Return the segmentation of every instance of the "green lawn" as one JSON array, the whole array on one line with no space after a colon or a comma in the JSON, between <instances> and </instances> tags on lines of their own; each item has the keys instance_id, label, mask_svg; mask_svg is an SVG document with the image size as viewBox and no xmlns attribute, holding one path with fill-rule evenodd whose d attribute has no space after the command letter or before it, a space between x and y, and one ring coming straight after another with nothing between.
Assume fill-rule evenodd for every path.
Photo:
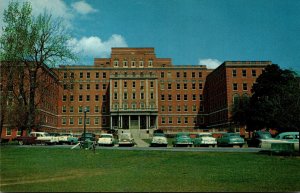
<instances>
[{"instance_id":1,"label":"green lawn","mask_svg":"<svg viewBox=\"0 0 300 193\"><path fill-rule=\"evenodd\" d=\"M173 192L192 191L201 192L205 191L220 192L228 191L245 192L275 192L300 191L300 161L299 157L293 157L271 156L263 154L249 153L228 153L206 152L175 152L153 151L127 151L103 149L103 150L97 149L95 155L91 150L51 148L37 147L32 148L13 146L1 146L1 192L25 192L43 191L52 192L74 192L78 191L83 192L154 192Z\"/></svg>"}]
</instances>

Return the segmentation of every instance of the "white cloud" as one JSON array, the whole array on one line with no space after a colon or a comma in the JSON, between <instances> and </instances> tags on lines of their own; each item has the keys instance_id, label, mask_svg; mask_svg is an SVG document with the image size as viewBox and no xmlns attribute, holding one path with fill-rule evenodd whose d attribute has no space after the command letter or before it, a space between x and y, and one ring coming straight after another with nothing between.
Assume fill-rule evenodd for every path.
<instances>
[{"instance_id":1,"label":"white cloud","mask_svg":"<svg viewBox=\"0 0 300 193\"><path fill-rule=\"evenodd\" d=\"M97 10L92 7L87 3L84 1L79 1L74 3L71 6L79 13L84 15L87 14L99 11Z\"/></svg>"},{"instance_id":2,"label":"white cloud","mask_svg":"<svg viewBox=\"0 0 300 193\"><path fill-rule=\"evenodd\" d=\"M112 46L113 47L128 47L128 46L125 40L122 36L117 34L113 34L108 40L104 41L100 38L96 36L87 37L83 37L79 40L75 38L71 39L69 43L69 46L73 48L74 52L81 54L79 55L81 56L91 58L91 59L95 58L104 57L108 57L110 54Z\"/></svg>"},{"instance_id":3,"label":"white cloud","mask_svg":"<svg viewBox=\"0 0 300 193\"><path fill-rule=\"evenodd\" d=\"M206 65L208 69L214 69L218 67L222 62L216 59L199 59L199 63L197 64L202 65Z\"/></svg>"}]
</instances>

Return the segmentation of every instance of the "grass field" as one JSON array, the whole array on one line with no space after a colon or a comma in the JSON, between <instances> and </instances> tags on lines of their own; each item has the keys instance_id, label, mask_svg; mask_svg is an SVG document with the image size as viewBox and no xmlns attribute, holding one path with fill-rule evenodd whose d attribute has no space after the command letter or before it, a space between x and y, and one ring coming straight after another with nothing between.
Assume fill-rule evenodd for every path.
<instances>
[{"instance_id":1,"label":"grass field","mask_svg":"<svg viewBox=\"0 0 300 193\"><path fill-rule=\"evenodd\" d=\"M33 192L37 191L41 192L45 191L50 192L124 192L188 192L192 191L201 192L222 192L226 191L237 192L294 192L300 190L300 161L299 157L293 157L271 156L263 154L251 153L228 153L206 152L175 152L153 151L108 150L96 149L95 155L91 150L35 147L30 148L14 146L1 147L1 192Z\"/></svg>"}]
</instances>

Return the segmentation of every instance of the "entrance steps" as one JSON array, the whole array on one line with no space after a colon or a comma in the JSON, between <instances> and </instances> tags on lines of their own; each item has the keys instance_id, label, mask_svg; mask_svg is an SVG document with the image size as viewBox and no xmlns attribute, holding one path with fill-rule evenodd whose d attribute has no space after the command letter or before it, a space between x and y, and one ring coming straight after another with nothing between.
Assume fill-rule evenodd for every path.
<instances>
[{"instance_id":1,"label":"entrance steps","mask_svg":"<svg viewBox=\"0 0 300 193\"><path fill-rule=\"evenodd\" d=\"M137 147L147 147L150 145L141 139L140 130L138 129L130 129L130 131L133 137L135 142L137 145Z\"/></svg>"}]
</instances>

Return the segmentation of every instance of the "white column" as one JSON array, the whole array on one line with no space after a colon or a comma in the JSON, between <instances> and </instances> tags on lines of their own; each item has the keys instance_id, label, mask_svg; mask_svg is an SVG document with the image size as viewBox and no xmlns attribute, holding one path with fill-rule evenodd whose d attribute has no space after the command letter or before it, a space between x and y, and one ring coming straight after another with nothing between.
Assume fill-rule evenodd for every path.
<instances>
[{"instance_id":1,"label":"white column","mask_svg":"<svg viewBox=\"0 0 300 193\"><path fill-rule=\"evenodd\" d=\"M131 116L129 114L129 130L131 127Z\"/></svg>"},{"instance_id":2,"label":"white column","mask_svg":"<svg viewBox=\"0 0 300 193\"><path fill-rule=\"evenodd\" d=\"M111 124L110 128L113 129L113 125L112 127L113 122L112 119L113 121L112 116L110 116L110 126Z\"/></svg>"},{"instance_id":3,"label":"white column","mask_svg":"<svg viewBox=\"0 0 300 193\"><path fill-rule=\"evenodd\" d=\"M138 127L140 130L140 115L138 115Z\"/></svg>"}]
</instances>

